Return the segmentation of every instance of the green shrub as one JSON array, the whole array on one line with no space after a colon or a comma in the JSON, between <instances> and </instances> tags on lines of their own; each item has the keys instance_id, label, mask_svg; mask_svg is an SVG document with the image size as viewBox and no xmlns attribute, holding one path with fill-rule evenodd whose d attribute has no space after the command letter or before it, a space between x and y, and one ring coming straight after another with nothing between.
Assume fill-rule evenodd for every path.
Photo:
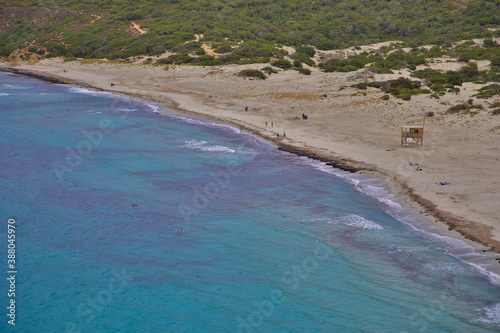
<instances>
[{"instance_id":1,"label":"green shrub","mask_svg":"<svg viewBox=\"0 0 500 333\"><path fill-rule=\"evenodd\" d=\"M417 81L412 81L404 77L400 77L399 79L393 80L388 81L381 86L381 90L386 92L396 97L396 98L400 98L404 100L410 100L412 95L425 94L431 93L426 89L420 89L421 83Z\"/></svg>"},{"instance_id":2,"label":"green shrub","mask_svg":"<svg viewBox=\"0 0 500 333\"><path fill-rule=\"evenodd\" d=\"M365 90L367 89L367 85L364 83L363 82L353 85L351 85L352 88L356 88L358 89Z\"/></svg>"},{"instance_id":3,"label":"green shrub","mask_svg":"<svg viewBox=\"0 0 500 333\"><path fill-rule=\"evenodd\" d=\"M402 93L396 96L397 97L401 98L403 100L411 100L412 94L409 92L405 92L403 93Z\"/></svg>"},{"instance_id":4,"label":"green shrub","mask_svg":"<svg viewBox=\"0 0 500 333\"><path fill-rule=\"evenodd\" d=\"M247 70L243 70L238 73L238 76L241 77L248 77L262 79L266 79L266 77L264 73L259 70L249 69Z\"/></svg>"},{"instance_id":5,"label":"green shrub","mask_svg":"<svg viewBox=\"0 0 500 333\"><path fill-rule=\"evenodd\" d=\"M214 52L223 54L226 53L232 52L233 48L232 48L230 43L223 43L215 46Z\"/></svg>"},{"instance_id":6,"label":"green shrub","mask_svg":"<svg viewBox=\"0 0 500 333\"><path fill-rule=\"evenodd\" d=\"M158 64L166 64L164 65L173 64L187 64L192 62L197 59L192 57L191 57L187 54L175 54L165 58L161 59L156 62Z\"/></svg>"},{"instance_id":7,"label":"green shrub","mask_svg":"<svg viewBox=\"0 0 500 333\"><path fill-rule=\"evenodd\" d=\"M269 75L273 74L277 74L278 72L277 70L272 68L272 67L267 66L267 67L262 68L261 70L268 74Z\"/></svg>"},{"instance_id":8,"label":"green shrub","mask_svg":"<svg viewBox=\"0 0 500 333\"><path fill-rule=\"evenodd\" d=\"M445 113L446 114L455 114L460 112L461 111L468 111L470 110L470 106L466 104L460 104L453 106L448 109Z\"/></svg>"},{"instance_id":9,"label":"green shrub","mask_svg":"<svg viewBox=\"0 0 500 333\"><path fill-rule=\"evenodd\" d=\"M289 60L283 59L279 59L274 61L270 64L273 66L285 69L288 69L292 67L292 65Z\"/></svg>"},{"instance_id":10,"label":"green shrub","mask_svg":"<svg viewBox=\"0 0 500 333\"><path fill-rule=\"evenodd\" d=\"M382 83L380 82L367 82L369 83L365 83L366 87L382 88L380 87L382 87Z\"/></svg>"},{"instance_id":11,"label":"green shrub","mask_svg":"<svg viewBox=\"0 0 500 333\"><path fill-rule=\"evenodd\" d=\"M500 95L500 84L490 84L479 89L477 94L475 94L472 96L479 98L488 98L492 96L499 95Z\"/></svg>"},{"instance_id":12,"label":"green shrub","mask_svg":"<svg viewBox=\"0 0 500 333\"><path fill-rule=\"evenodd\" d=\"M314 57L316 53L316 52L313 47L307 46L299 46L296 48L296 52L298 53L302 53L310 57Z\"/></svg>"},{"instance_id":13,"label":"green shrub","mask_svg":"<svg viewBox=\"0 0 500 333\"><path fill-rule=\"evenodd\" d=\"M311 75L311 70L307 68L300 68L299 71L301 74L307 75Z\"/></svg>"}]
</instances>

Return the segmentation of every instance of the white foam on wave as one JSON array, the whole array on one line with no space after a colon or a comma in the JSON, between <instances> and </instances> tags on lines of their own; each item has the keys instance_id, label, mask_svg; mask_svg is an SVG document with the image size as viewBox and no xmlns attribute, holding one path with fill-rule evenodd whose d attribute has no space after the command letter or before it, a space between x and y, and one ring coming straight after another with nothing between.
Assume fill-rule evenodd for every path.
<instances>
[{"instance_id":1,"label":"white foam on wave","mask_svg":"<svg viewBox=\"0 0 500 333\"><path fill-rule=\"evenodd\" d=\"M399 221L406 225L436 246L450 255L469 265L495 285L500 286L500 275L492 272L488 269L489 264L476 264L475 262L485 261L488 258L486 254L478 253L470 246L462 240L441 234L443 233L429 224L413 212L399 204L394 197L380 181L366 178L362 175L354 174L329 166L325 163L301 157L305 163L313 167L318 170L335 175L353 185L355 189L375 199L381 203L381 209ZM425 231L428 227L431 231ZM331 221L327 223L335 223Z\"/></svg>"},{"instance_id":2,"label":"white foam on wave","mask_svg":"<svg viewBox=\"0 0 500 333\"><path fill-rule=\"evenodd\" d=\"M2 84L1 87L7 89L19 90L30 89L30 87L22 86L16 86L8 84Z\"/></svg>"},{"instance_id":3,"label":"white foam on wave","mask_svg":"<svg viewBox=\"0 0 500 333\"><path fill-rule=\"evenodd\" d=\"M356 190L370 196L391 208L402 209L402 207L395 199L395 198L383 185L379 184L375 185L377 181L373 179L368 179L358 174L355 174L335 168L323 162L311 159L307 157L301 157L303 163L323 172L331 174L343 179L347 182L353 185Z\"/></svg>"},{"instance_id":4,"label":"white foam on wave","mask_svg":"<svg viewBox=\"0 0 500 333\"><path fill-rule=\"evenodd\" d=\"M234 133L239 133L242 132L238 129L229 125L227 125L219 124L199 119L186 117L176 114L168 114L168 117L186 123L200 126L209 127L219 128L230 131Z\"/></svg>"},{"instance_id":5,"label":"white foam on wave","mask_svg":"<svg viewBox=\"0 0 500 333\"><path fill-rule=\"evenodd\" d=\"M484 308L480 310L478 310L482 313L482 317L476 321L481 322L493 324L500 324L500 303L497 303L489 307Z\"/></svg>"},{"instance_id":6,"label":"white foam on wave","mask_svg":"<svg viewBox=\"0 0 500 333\"><path fill-rule=\"evenodd\" d=\"M235 153L236 151L230 148L224 146L218 145L207 145L208 142L201 140L190 140L185 142L185 145L181 146L181 148L185 148L203 151L208 152L220 152L231 153Z\"/></svg>"},{"instance_id":7,"label":"white foam on wave","mask_svg":"<svg viewBox=\"0 0 500 333\"><path fill-rule=\"evenodd\" d=\"M116 111L123 112L133 112L138 111L138 109L134 109L122 108L117 108Z\"/></svg>"},{"instance_id":8,"label":"white foam on wave","mask_svg":"<svg viewBox=\"0 0 500 333\"><path fill-rule=\"evenodd\" d=\"M410 254L412 253L426 251L427 249L422 247L416 246L398 246L397 248L396 246L396 251Z\"/></svg>"},{"instance_id":9,"label":"white foam on wave","mask_svg":"<svg viewBox=\"0 0 500 333\"><path fill-rule=\"evenodd\" d=\"M73 93L85 94L95 96L99 96L116 97L120 97L112 94L113 93L108 92L98 91L94 91L83 88L75 87L68 87L68 90L66 91Z\"/></svg>"},{"instance_id":10,"label":"white foam on wave","mask_svg":"<svg viewBox=\"0 0 500 333\"><path fill-rule=\"evenodd\" d=\"M369 230L377 229L379 230L383 229L383 227L376 223L372 221L366 219L359 215L355 214L349 214L335 219L328 222L326 223L333 223L346 225L362 229Z\"/></svg>"},{"instance_id":11,"label":"white foam on wave","mask_svg":"<svg viewBox=\"0 0 500 333\"><path fill-rule=\"evenodd\" d=\"M428 262L423 265L424 269L428 270L429 271L443 273L462 274L466 272L466 270L464 266L457 263L439 263L437 264Z\"/></svg>"},{"instance_id":12,"label":"white foam on wave","mask_svg":"<svg viewBox=\"0 0 500 333\"><path fill-rule=\"evenodd\" d=\"M11 96L11 94L5 93L0 93L0 97L5 96Z\"/></svg>"},{"instance_id":13,"label":"white foam on wave","mask_svg":"<svg viewBox=\"0 0 500 333\"><path fill-rule=\"evenodd\" d=\"M144 103L144 104L149 107L152 111L152 112L156 114L160 114L161 108L161 107L153 103L147 102Z\"/></svg>"},{"instance_id":14,"label":"white foam on wave","mask_svg":"<svg viewBox=\"0 0 500 333\"><path fill-rule=\"evenodd\" d=\"M468 261L462 260L465 262L476 269L477 270L488 279L489 282L498 287L500 287L500 275L497 274L492 272L480 265Z\"/></svg>"}]
</instances>

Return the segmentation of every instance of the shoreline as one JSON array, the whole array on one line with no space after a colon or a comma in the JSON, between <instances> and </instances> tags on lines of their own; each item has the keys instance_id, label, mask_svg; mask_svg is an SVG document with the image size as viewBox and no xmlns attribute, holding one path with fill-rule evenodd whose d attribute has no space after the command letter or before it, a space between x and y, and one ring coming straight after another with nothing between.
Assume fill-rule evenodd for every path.
<instances>
[{"instance_id":1,"label":"shoreline","mask_svg":"<svg viewBox=\"0 0 500 333\"><path fill-rule=\"evenodd\" d=\"M390 173L376 165L349 158L341 154L323 153L319 152L312 147L303 147L292 139L287 139L285 143L282 137L276 138L247 123L239 122L233 118L193 111L169 96L161 98L156 98L144 93L117 91L96 86L84 81L76 80L38 70L0 67L0 71L33 77L39 79L53 83L72 85L88 89L108 92L147 101L151 101L167 107L178 113L229 125L259 138L276 146L280 150L300 156L305 156L309 158L323 162L334 168L353 173L367 174L372 178L381 180L386 186L387 190L402 202L403 206L418 214L431 225L435 227L438 220L441 231L456 239L459 233L461 239L478 251L500 253L500 242L495 240L490 236L484 238L485 232L474 232L474 229L481 229L486 227L439 209L435 203L416 192L414 188L394 174ZM498 271L496 265L489 271Z\"/></svg>"}]
</instances>

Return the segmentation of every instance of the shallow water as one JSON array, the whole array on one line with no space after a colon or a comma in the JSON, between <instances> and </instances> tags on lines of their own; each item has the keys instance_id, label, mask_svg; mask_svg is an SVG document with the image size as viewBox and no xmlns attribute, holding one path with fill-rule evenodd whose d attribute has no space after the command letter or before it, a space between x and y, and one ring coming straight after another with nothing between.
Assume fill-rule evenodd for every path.
<instances>
[{"instance_id":1,"label":"shallow water","mask_svg":"<svg viewBox=\"0 0 500 333\"><path fill-rule=\"evenodd\" d=\"M9 325L7 315L0 322L1 331L36 332L449 332L500 332L500 291L497 278L462 260L474 251L463 242L415 228L422 221L395 202L377 181L335 170L323 164L288 154L230 127L171 114L160 116L156 105L87 90L51 84L10 74L0 74L0 173L2 223L0 240L7 265L7 220L16 217L16 326ZM0 279L1 304L8 305L8 280Z\"/></svg>"}]
</instances>

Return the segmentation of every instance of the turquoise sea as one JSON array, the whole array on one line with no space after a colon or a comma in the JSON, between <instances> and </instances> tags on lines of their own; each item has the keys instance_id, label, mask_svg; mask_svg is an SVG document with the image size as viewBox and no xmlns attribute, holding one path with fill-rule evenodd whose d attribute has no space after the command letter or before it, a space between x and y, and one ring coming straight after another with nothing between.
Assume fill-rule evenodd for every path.
<instances>
[{"instance_id":1,"label":"turquoise sea","mask_svg":"<svg viewBox=\"0 0 500 333\"><path fill-rule=\"evenodd\" d=\"M169 113L155 104L68 86L47 83L32 78L0 73L0 253L1 263L0 296L0 332L359 332L500 332L500 278L475 261L481 255L463 242L435 232L410 211L399 205L377 180L333 169L319 162L285 153L233 128ZM8 268L8 233L9 223L15 226L15 266ZM9 324L9 303L15 299L15 325ZM9 295L11 272L15 268L15 297Z\"/></svg>"}]
</instances>

